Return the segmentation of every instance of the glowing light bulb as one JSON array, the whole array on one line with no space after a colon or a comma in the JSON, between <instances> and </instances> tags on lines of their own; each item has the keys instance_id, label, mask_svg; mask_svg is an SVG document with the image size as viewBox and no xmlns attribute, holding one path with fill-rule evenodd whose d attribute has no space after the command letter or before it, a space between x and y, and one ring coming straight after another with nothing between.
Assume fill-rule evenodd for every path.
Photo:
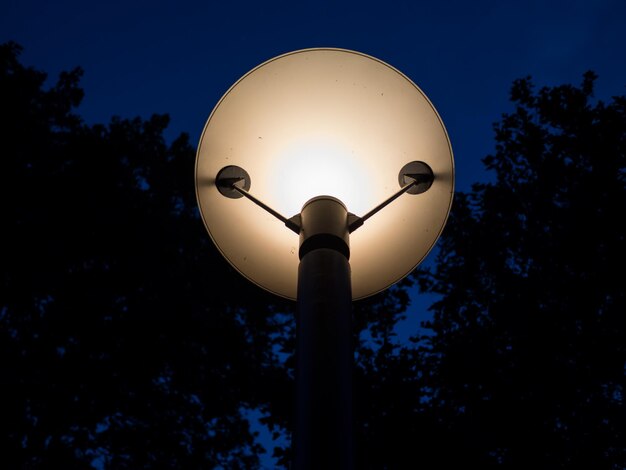
<instances>
[{"instance_id":1,"label":"glowing light bulb","mask_svg":"<svg viewBox=\"0 0 626 470\"><path fill-rule=\"evenodd\" d=\"M399 71L379 60L354 51L322 48L297 51L274 58L256 67L234 84L216 105L207 122L198 147L196 178L198 202L205 225L219 250L242 274L269 291L288 298L296 299L299 237L277 218L251 201L226 197L216 188L215 178L225 166L237 166L246 171L251 180L250 193L286 219L298 214L310 198L327 195L341 200L349 211L358 216L364 215L399 190L398 174L408 162L423 161L432 169L436 179L425 194L401 196L350 235L350 261L353 298L366 297L388 287L412 271L434 245L445 223L452 199L454 184L454 170L452 152L446 131L434 107L418 87Z\"/></svg>"},{"instance_id":2,"label":"glowing light bulb","mask_svg":"<svg viewBox=\"0 0 626 470\"><path fill-rule=\"evenodd\" d=\"M322 195L328 195L340 199L351 212L360 214L375 204L369 192L363 190L363 182L368 180L367 172L359 163L357 157L351 153L350 149L335 142L328 142L321 139L311 139L289 145L275 161L273 166L275 170L270 173L273 203L285 214L289 216L299 213L304 203L310 199Z\"/></svg>"}]
</instances>

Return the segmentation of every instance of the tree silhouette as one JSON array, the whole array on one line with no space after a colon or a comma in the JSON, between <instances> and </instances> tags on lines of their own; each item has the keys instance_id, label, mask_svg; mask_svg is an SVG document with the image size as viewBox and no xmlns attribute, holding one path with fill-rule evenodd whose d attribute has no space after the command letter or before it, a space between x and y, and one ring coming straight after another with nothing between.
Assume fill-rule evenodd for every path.
<instances>
[{"instance_id":1,"label":"tree silhouette","mask_svg":"<svg viewBox=\"0 0 626 470\"><path fill-rule=\"evenodd\" d=\"M626 310L622 272L625 262L623 216L626 212L626 98L615 96L609 104L593 100L594 73L588 72L580 87L566 85L534 90L530 78L515 81L510 96L516 108L496 125L496 153L483 159L487 168L495 173L495 182L475 185L471 194L459 194L440 244L436 268L431 272L420 272L417 276L423 289L442 296L433 307L432 335L423 338L426 346L421 356L429 375L425 381L429 405L428 413L438 418L433 430L447 440L433 447L432 462L483 468L580 468L609 469L626 468L626 410L624 400L626 353Z\"/></svg>"},{"instance_id":2,"label":"tree silhouette","mask_svg":"<svg viewBox=\"0 0 626 470\"><path fill-rule=\"evenodd\" d=\"M92 462L111 468L255 468L260 450L246 420L245 409L263 405L264 383L280 384L289 380L274 352L275 336L285 328L274 317L275 310L291 308L267 296L234 273L213 247L197 215L193 185L194 151L184 134L167 146L162 135L169 118L155 115L148 120L115 118L107 125L86 126L73 111L82 98L79 69L62 74L56 84L44 90L45 74L19 64L19 46L11 43L0 46L0 126L3 146L1 199L3 218L0 277L0 377L2 388L0 430L5 468L91 468Z\"/></svg>"}]
</instances>

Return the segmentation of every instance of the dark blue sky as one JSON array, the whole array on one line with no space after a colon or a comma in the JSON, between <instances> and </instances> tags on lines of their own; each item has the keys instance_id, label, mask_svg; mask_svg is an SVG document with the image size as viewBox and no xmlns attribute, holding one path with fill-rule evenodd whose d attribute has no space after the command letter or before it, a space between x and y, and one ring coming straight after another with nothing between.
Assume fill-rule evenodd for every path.
<instances>
[{"instance_id":1,"label":"dark blue sky","mask_svg":"<svg viewBox=\"0 0 626 470\"><path fill-rule=\"evenodd\" d=\"M80 0L1 0L0 41L13 40L24 45L23 62L48 72L53 80L60 71L80 66L86 71L82 83L87 95L79 111L89 123L108 122L112 115L146 117L154 113L169 113L172 118L168 139L187 131L195 144L214 105L234 81L259 63L285 52L308 47L329 46L358 50L384 60L408 75L429 97L441 115L449 133L455 157L457 190L469 190L471 183L488 178L479 160L493 150L492 123L511 107L507 96L513 79L531 75L539 86L580 82L583 73L590 69L599 74L596 97L603 99L626 92L626 1L620 0L428 1L277 2L114 0L99 2ZM423 316L430 299L414 296L407 336Z\"/></svg>"},{"instance_id":2,"label":"dark blue sky","mask_svg":"<svg viewBox=\"0 0 626 470\"><path fill-rule=\"evenodd\" d=\"M0 0L0 42L12 40L24 45L23 62L50 73L53 80L60 71L80 66L86 71L82 83L87 96L78 112L90 123L107 122L112 115L146 117L154 113L169 113L172 119L168 139L186 130L195 144L214 105L235 80L259 63L282 53L303 48L325 46L353 49L380 58L407 74L429 97L441 115L449 133L455 156L458 190L468 190L473 182L487 178L479 160L493 150L492 123L510 108L508 93L512 80L532 74L538 86L580 82L583 73L590 69L599 74L596 97L603 99L626 92L626 1L620 0L428 1L278 2L114 0L97 2L82 0ZM416 297L407 325L415 326L429 300ZM406 327L407 335L415 330Z\"/></svg>"},{"instance_id":3,"label":"dark blue sky","mask_svg":"<svg viewBox=\"0 0 626 470\"><path fill-rule=\"evenodd\" d=\"M79 112L90 122L107 122L112 115L129 117L168 112L172 117L170 137L186 130L195 143L212 108L232 83L251 68L275 55L305 47L330 46L357 50L378 57L404 72L424 90L440 113L450 134L457 166L457 189L467 190L472 182L485 177L479 160L493 148L491 124L509 107L508 92L512 80L531 74L539 85L578 83L584 70L592 69L599 74L598 97L603 98L626 92L626 4L623 0L511 1L476 1L282 2L111 0L104 2L77 0L1 0L0 41L15 40L25 47L22 61L45 70L54 78L59 71L79 65L86 71L82 83L87 95Z\"/></svg>"}]
</instances>

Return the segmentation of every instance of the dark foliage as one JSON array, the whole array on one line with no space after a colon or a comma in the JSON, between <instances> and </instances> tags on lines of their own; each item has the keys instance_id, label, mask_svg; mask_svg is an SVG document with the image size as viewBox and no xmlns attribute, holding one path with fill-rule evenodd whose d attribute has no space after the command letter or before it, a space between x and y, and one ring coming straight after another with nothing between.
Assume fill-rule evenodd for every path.
<instances>
[{"instance_id":1,"label":"dark foliage","mask_svg":"<svg viewBox=\"0 0 626 470\"><path fill-rule=\"evenodd\" d=\"M432 335L424 338L427 346L422 354L429 376L425 381L429 391L429 412L438 418L433 431L445 437L445 446L439 444L431 458L446 468L454 466L513 469L542 468L626 469L626 408L624 403L626 355L626 304L622 271L626 262L622 216L626 213L626 99L617 96L608 104L593 101L594 74L587 72L580 87L566 85L534 91L530 78L516 81L510 94L516 109L496 124L496 154L483 159L487 168L495 172L495 183L476 185L471 194L459 194L442 240L436 270L418 276L424 289L443 296L433 307Z\"/></svg>"},{"instance_id":2,"label":"dark foliage","mask_svg":"<svg viewBox=\"0 0 626 470\"><path fill-rule=\"evenodd\" d=\"M233 272L214 249L197 215L193 185L194 150L184 134L168 146L161 135L168 122L167 116L154 116L147 120L114 118L108 126L86 126L73 111L82 98L79 69L61 75L56 85L44 90L46 75L18 63L19 46L9 43L0 47L0 111L3 236L0 273L0 378L3 394L0 404L0 430L5 468L90 468L95 459L110 468L254 468L259 450L245 416L245 409L263 407L265 389L257 384L273 381L277 386L288 379L273 351L274 337L282 328L272 314L279 306Z\"/></svg>"}]
</instances>

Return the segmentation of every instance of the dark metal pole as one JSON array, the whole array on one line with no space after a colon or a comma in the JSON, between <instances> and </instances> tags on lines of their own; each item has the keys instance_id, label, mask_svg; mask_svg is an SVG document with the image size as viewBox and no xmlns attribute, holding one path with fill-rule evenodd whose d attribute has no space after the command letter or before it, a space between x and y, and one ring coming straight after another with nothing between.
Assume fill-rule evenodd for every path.
<instances>
[{"instance_id":1,"label":"dark metal pole","mask_svg":"<svg viewBox=\"0 0 626 470\"><path fill-rule=\"evenodd\" d=\"M298 285L296 372L296 425L293 438L294 458L293 470L353 470L352 407L352 367L353 363L351 317L352 307L347 215L346 207L338 200L328 197L320 197L310 201L303 207L301 215L300 258Z\"/></svg>"}]
</instances>

